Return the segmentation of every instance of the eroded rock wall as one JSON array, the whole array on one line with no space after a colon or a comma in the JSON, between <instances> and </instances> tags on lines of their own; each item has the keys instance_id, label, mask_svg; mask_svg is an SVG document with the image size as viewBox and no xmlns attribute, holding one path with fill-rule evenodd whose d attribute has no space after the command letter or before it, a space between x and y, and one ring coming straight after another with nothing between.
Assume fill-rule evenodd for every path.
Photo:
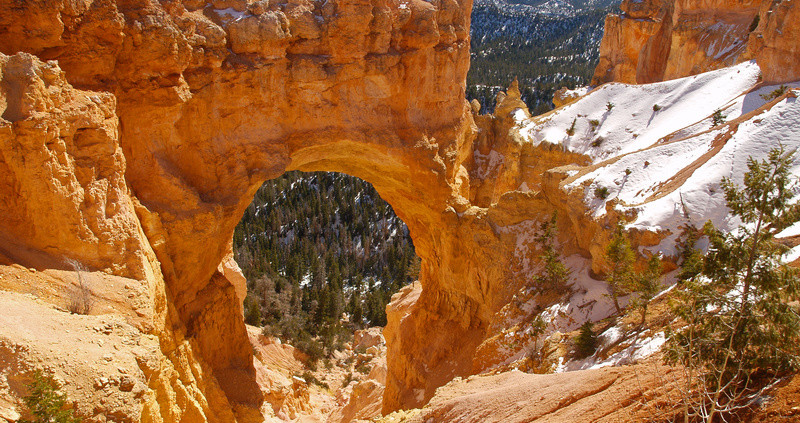
<instances>
[{"instance_id":1,"label":"eroded rock wall","mask_svg":"<svg viewBox=\"0 0 800 423\"><path fill-rule=\"evenodd\" d=\"M799 37L793 17L798 9L790 2L763 0L712 0L700 2L684 0L648 0L642 1L624 0L621 5L621 14L610 14L606 19L605 32L600 48L600 59L592 81L593 85L611 81L642 84L688 76L735 64L745 60L756 59L764 72L764 79L769 82L788 82L800 69L794 59L788 59L796 54Z\"/></svg>"},{"instance_id":2,"label":"eroded rock wall","mask_svg":"<svg viewBox=\"0 0 800 423\"><path fill-rule=\"evenodd\" d=\"M371 182L407 224L422 262L419 284L401 291L388 308L385 411L423 405L447 380L486 369L501 360L490 343L502 329L499 313L516 292L530 284L538 253L530 238L537 225L558 209L562 252L599 258L616 215L593 220L580 196L569 197L560 187L574 165L589 165L591 158L545 142L535 146L520 135L518 124L529 117L514 85L499 102L495 116L481 115L463 100L468 66L470 1L436 0L245 1L47 0L0 6L0 47L2 67L0 206L9 219L0 223L0 238L10 240L2 262L51 268L66 257L110 274L147 281L154 318L147 333L158 338L157 359L138 363L149 384L142 421L259 421L265 394L259 387L241 311L242 283L228 259L232 231L261 183L288 170L345 172ZM700 52L711 42L699 28L719 20L722 33L739 40L761 3L743 2L718 15L714 1L697 7L661 2L624 4L631 18L616 18L635 30L610 29L604 42L605 78L644 82L721 65L740 56L744 43L703 56L679 54L685 44ZM758 27L767 48L751 53L767 57L793 49L765 32L772 25L785 25L795 12L777 7Z\"/></svg>"},{"instance_id":3,"label":"eroded rock wall","mask_svg":"<svg viewBox=\"0 0 800 423\"><path fill-rule=\"evenodd\" d=\"M343 171L372 182L409 225L424 259L433 317L471 321L464 330L479 326L484 294L473 286L475 265L467 269L449 265L455 250L465 248L451 232L464 229L444 214L450 203L464 204L458 194L469 190L461 165L472 145L472 118L464 98L464 82L469 60L468 30L471 2L442 1L230 2L120 0L66 2L56 1L5 4L0 10L0 51L12 55L22 51L57 62L67 81L78 88L95 90L109 109L98 132L120 131L108 140L112 188L101 187L98 203L125 207L127 227L103 227L96 231L122 240L96 240L85 236L81 210L72 210L65 217L78 223L27 219L34 231L24 232L25 201L42 202L38 195L17 187L10 174L7 179L10 214L21 221L3 228L5 236L34 251L71 256L88 265L136 278L161 279L162 319L155 321L165 358L197 367L225 392L220 396L212 387L199 389L209 402L236 410L239 419L247 419L261 402L240 310L241 294L217 267L228 251L232 231L259 184L290 169ZM31 120L14 105L26 95L8 90L4 117L18 127ZM138 249L154 252L155 276L125 263ZM72 230L64 235L68 242L49 245L45 222ZM191 415L226 420L226 414L212 404ZM48 217L54 210L43 203L29 213ZM100 224L111 225L114 211L101 209ZM61 195L80 205L74 194L81 187L71 186ZM173 401L172 387L161 387L164 401ZM439 371L443 382L453 375L452 368ZM87 162L102 159L102 152L94 152ZM13 149L23 141L12 138L7 144ZM439 352L432 360L439 363L447 354ZM465 317L459 305L471 304ZM21 156L8 159L16 167ZM82 254L73 253L83 241Z\"/></svg>"},{"instance_id":4,"label":"eroded rock wall","mask_svg":"<svg viewBox=\"0 0 800 423\"><path fill-rule=\"evenodd\" d=\"M515 87L501 104L499 118L476 115L463 98L469 54L468 31L471 2L380 1L324 2L192 2L102 1L71 4L55 1L2 9L4 31L0 51L11 54L21 49L58 62L67 80L79 88L105 90L119 120L119 177L125 176L123 200L132 204L131 229L117 231L139 240L156 268L154 290L162 304L154 326L167 360L195 366L206 376L196 393L208 401L198 415L229 406L241 420L251 419L262 401L241 316L241 281L231 276L232 266L219 266L229 252L231 232L262 181L291 169L341 171L370 181L409 227L422 262L419 291L400 312L389 311L387 374L384 410L423 405L444 382L473 372L473 359L497 312L526 280L519 275L525 265L514 253L518 244L513 225L551 213L542 194L544 169L586 158L556 150L532 149L510 133L517 113L526 113ZM18 235L19 241L41 250L34 238ZM67 243L52 248L57 254L73 250ZM80 259L89 262L103 255L95 251ZM166 382L157 388L169 393L176 388ZM124 276L143 277L123 268ZM18 190L11 197L30 198ZM227 413L213 412L224 421Z\"/></svg>"},{"instance_id":5,"label":"eroded rock wall","mask_svg":"<svg viewBox=\"0 0 800 423\"><path fill-rule=\"evenodd\" d=\"M749 35L747 47L743 55L745 59L755 59L761 68L764 81L770 83L778 83L794 81L800 77L800 64L797 59L800 54L800 25L796 25L800 17L800 9L794 2L774 0L763 2L759 10L759 22L757 26Z\"/></svg>"}]
</instances>

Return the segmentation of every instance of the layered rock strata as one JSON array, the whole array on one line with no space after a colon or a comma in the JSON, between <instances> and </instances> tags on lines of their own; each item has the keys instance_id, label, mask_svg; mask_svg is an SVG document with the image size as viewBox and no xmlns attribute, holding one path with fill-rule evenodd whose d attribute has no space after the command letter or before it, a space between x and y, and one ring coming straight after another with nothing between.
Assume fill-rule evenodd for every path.
<instances>
[{"instance_id":1,"label":"layered rock strata","mask_svg":"<svg viewBox=\"0 0 800 423\"><path fill-rule=\"evenodd\" d=\"M795 24L798 11L790 2L767 0L715 0L703 2L680 0L652 0L640 1L624 0L621 5L621 14L610 14L606 19L604 36L600 48L600 59L592 81L593 85L612 81L642 84L678 78L732 65L748 59L756 59L763 71L766 82L786 82L796 79L800 66L795 59L800 35Z\"/></svg>"},{"instance_id":2,"label":"layered rock strata","mask_svg":"<svg viewBox=\"0 0 800 423\"><path fill-rule=\"evenodd\" d=\"M386 384L383 411L423 405L447 380L480 371L498 360L483 343L499 334L503 320L499 313L517 291L527 286L539 252L529 239L537 224L558 209L562 252L598 258L617 217L612 210L599 220L586 213L583 197L566 195L560 185L579 166L591 164L592 158L551 144L526 142L516 126L529 117L514 85L498 103L495 116L481 115L464 100L471 1L439 0L244 1L46 0L0 6L0 99L0 208L7 219L0 222L1 261L39 269L66 269L65 258L96 271L146 282L153 318L141 331L158 339L156 358L139 364L148 390L142 396L141 421L260 421L266 393L260 387L241 313L242 281L229 257L232 231L261 183L288 170L345 172L371 182L408 226L422 261L420 282L401 291L388 308ZM626 3L625 9L651 24L632 40L607 32L604 78L642 82L699 71L733 59L741 46L712 61L690 55L674 61L641 60L638 46L648 45L646 57L680 57L672 41L646 34L664 32L665 17L688 7ZM767 30L793 16L793 8L779 9L757 26L766 48L751 53L767 62L792 49ZM736 38L761 5L745 2L729 18ZM680 22L710 22L709 9L693 9L695 18ZM774 78L797 76L775 65ZM695 31L669 29L698 41Z\"/></svg>"}]
</instances>

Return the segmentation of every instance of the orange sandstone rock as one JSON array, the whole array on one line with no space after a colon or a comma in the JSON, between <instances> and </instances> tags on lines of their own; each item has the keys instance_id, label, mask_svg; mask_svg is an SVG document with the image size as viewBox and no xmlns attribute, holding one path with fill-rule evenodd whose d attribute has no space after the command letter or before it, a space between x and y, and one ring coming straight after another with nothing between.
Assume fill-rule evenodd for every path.
<instances>
[{"instance_id":1,"label":"orange sandstone rock","mask_svg":"<svg viewBox=\"0 0 800 423\"><path fill-rule=\"evenodd\" d=\"M625 0L621 5L622 15L609 15L606 19L605 33L600 48L600 59L592 81L594 85L612 81L630 83L649 83L696 74L735 64L743 60L751 25L764 0L711 0L697 3L681 0L651 0L639 1Z\"/></svg>"},{"instance_id":2,"label":"orange sandstone rock","mask_svg":"<svg viewBox=\"0 0 800 423\"><path fill-rule=\"evenodd\" d=\"M500 361L490 343L502 329L500 311L525 284L537 250L518 248L519 236L558 209L563 252L600 258L615 216L610 211L600 222L585 214L582 199L560 190L571 165L588 165L590 158L553 146L524 143L515 122L528 115L514 85L500 101L494 116L482 116L463 99L469 59L470 0L330 0L326 2L225 0L203 1L100 0L80 2L45 0L0 8L0 53L1 86L0 157L0 239L9 241L0 253L3 262L52 266L65 255L104 272L147 281L153 303L152 332L160 343L152 361L139 363L151 390L142 412L152 421L261 421L265 397L241 315L242 279L228 260L232 231L261 183L288 170L345 172L371 182L407 224L422 262L419 282L400 291L387 309L387 367L383 411L422 406L447 381ZM624 17L610 18L596 80L655 81L739 61L750 24L761 3L749 1L728 5L720 0L693 5L655 1L623 4ZM792 10L775 9L775 18L764 19L759 30L773 53L751 53L768 64L779 51L795 51L788 43L763 31L794 16Z\"/></svg>"},{"instance_id":3,"label":"orange sandstone rock","mask_svg":"<svg viewBox=\"0 0 800 423\"><path fill-rule=\"evenodd\" d=\"M800 27L797 23L800 18L800 8L794 2L770 1L763 1L758 12L759 19L758 26L750 33L743 57L749 59L755 59L761 68L764 81L770 83L792 82L800 79L800 62L796 59L800 53Z\"/></svg>"}]
</instances>

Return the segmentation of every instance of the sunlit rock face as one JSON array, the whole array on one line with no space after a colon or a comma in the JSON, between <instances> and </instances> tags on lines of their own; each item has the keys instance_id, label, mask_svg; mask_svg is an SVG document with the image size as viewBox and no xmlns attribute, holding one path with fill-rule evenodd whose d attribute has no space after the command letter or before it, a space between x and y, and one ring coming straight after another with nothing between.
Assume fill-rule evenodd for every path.
<instances>
[{"instance_id":1,"label":"sunlit rock face","mask_svg":"<svg viewBox=\"0 0 800 423\"><path fill-rule=\"evenodd\" d=\"M565 184L592 170L593 157L557 143L531 142L535 135L521 129L530 119L515 83L498 99L495 115L481 115L463 99L469 56L470 1L212 1L99 0L22 2L0 8L0 210L0 237L10 247L0 250L0 263L39 268L63 267L64 258L74 259L91 269L147 282L153 317L146 334L158 340L158 349L138 364L150 384L142 398L142 421L259 421L266 394L259 386L241 310L243 280L229 257L232 231L261 183L288 170L345 172L371 182L408 226L422 262L419 282L400 291L387 308L387 370L383 412L422 405L448 380L488 369L510 356L499 346L512 297L529 288L540 251L532 240L539 224L558 210L559 250L590 262L593 274L604 271L603 251L616 221L630 217L610 206L598 217L588 212L584 189L565 189ZM712 1L701 8L669 3L624 3L627 18L609 18L597 80L648 82L701 71L753 56L769 80L798 79L797 60L781 66L783 51L797 56L796 45L784 41L796 9L776 3L771 13L759 2L740 2L726 9ZM711 52L699 28L716 19L734 29L716 34L720 51ZM665 236L644 231L633 238L635 246L658 244ZM748 32L756 12L763 17L755 30Z\"/></svg>"},{"instance_id":2,"label":"sunlit rock face","mask_svg":"<svg viewBox=\"0 0 800 423\"><path fill-rule=\"evenodd\" d=\"M23 51L35 55L4 58L4 119L9 150L27 145L21 129L36 119L50 119L60 132L49 134L37 161L23 164L23 154L3 156L7 204L13 217L2 233L22 247L56 256L72 256L89 266L130 277L160 279L163 273L162 314L154 332L191 341L191 352L165 341L162 346L165 356L198 364L226 394L215 405L234 409L242 419L259 404L252 359L240 313L241 295L219 264L227 254L232 231L259 184L290 169L342 171L372 182L410 227L427 270L423 278L431 293L443 292L454 284L451 295L436 295L435 304L478 302L468 288L474 276L460 276L466 269L449 270L438 256L450 254L455 240L446 235L458 229L450 203L463 210L469 183L461 163L469 158L475 128L464 95L468 62L470 1L338 1L318 2L184 1L135 1L29 2L0 9L0 51L11 56ZM61 88L70 95L81 96L82 104L66 101L46 103ZM44 118L28 113L27 103L45 102ZM60 213L58 221L30 217ZM98 102L77 89L97 91ZM26 91L13 88L22 83L35 87ZM52 225L56 239L46 232Z\"/></svg>"},{"instance_id":3,"label":"sunlit rock face","mask_svg":"<svg viewBox=\"0 0 800 423\"><path fill-rule=\"evenodd\" d=\"M651 0L639 1L625 0L621 6L622 13L610 15L606 18L605 32L600 49L600 60L593 79L593 84L608 82L649 83L692 75L735 64L745 60L756 59L761 67L766 82L788 82L800 69L795 60L800 33L795 25L798 9L793 3L767 0L713 0L700 2L680 0Z\"/></svg>"}]
</instances>

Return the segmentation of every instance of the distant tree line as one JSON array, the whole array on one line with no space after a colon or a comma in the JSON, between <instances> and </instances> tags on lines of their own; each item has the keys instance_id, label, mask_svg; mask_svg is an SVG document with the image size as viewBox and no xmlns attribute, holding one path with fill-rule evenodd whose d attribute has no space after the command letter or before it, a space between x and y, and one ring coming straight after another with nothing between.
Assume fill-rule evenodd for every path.
<instances>
[{"instance_id":1,"label":"distant tree line","mask_svg":"<svg viewBox=\"0 0 800 423\"><path fill-rule=\"evenodd\" d=\"M386 324L385 307L393 293L418 277L419 262L406 226L369 183L347 175L321 172L312 173L290 172L278 178L265 182L246 211L234 234L235 257L248 281L248 295L245 301L245 317L249 324L264 327L266 332L292 342L316 359L340 347L355 328Z\"/></svg>"},{"instance_id":2,"label":"distant tree line","mask_svg":"<svg viewBox=\"0 0 800 423\"><path fill-rule=\"evenodd\" d=\"M471 65L467 80L467 99L477 99L484 113L494 112L496 94L507 87L514 78L518 78L523 101L534 115L546 112L553 108L552 99L554 92L564 85L571 89L589 84L598 60L599 44L603 34L604 19L607 14L614 11L617 6L585 9L566 16L539 14L533 15L506 10L496 4L483 4L475 7L472 14Z\"/></svg>"}]
</instances>

